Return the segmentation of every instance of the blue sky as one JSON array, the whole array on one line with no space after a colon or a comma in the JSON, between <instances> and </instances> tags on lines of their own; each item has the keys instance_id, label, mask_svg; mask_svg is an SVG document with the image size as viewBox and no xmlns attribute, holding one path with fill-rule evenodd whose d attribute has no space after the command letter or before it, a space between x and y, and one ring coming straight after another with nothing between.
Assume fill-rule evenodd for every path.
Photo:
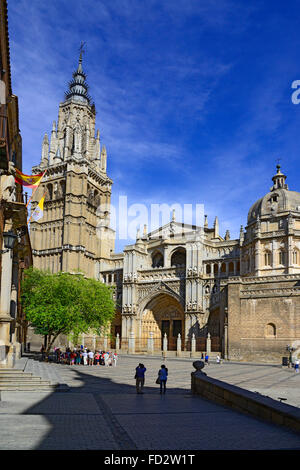
<instances>
[{"instance_id":1,"label":"blue sky","mask_svg":"<svg viewBox=\"0 0 300 470\"><path fill-rule=\"evenodd\" d=\"M108 174L114 180L112 202L117 204L119 195L126 195L129 203L204 204L210 226L218 215L221 235L229 228L232 238L238 237L240 225L246 225L248 210L255 200L268 193L278 157L290 189L300 191L300 106L292 103L292 82L300 79L300 1L291 0L287 5L284 1L178 0L32 0L8 0L8 9L13 93L19 97L20 125L23 142L23 172L30 174L32 166L40 161L42 140L45 132L50 133L53 120L57 120L58 108L78 60L78 51L81 41L87 42L83 65L97 112L96 124L108 153ZM122 249L123 243L119 242L116 249Z\"/></svg>"}]
</instances>

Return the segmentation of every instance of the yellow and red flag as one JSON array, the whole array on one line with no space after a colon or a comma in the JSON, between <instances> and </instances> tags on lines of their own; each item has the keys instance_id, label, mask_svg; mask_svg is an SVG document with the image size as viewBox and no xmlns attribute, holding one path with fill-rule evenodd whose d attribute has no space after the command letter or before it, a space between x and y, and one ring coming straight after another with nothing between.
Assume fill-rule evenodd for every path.
<instances>
[{"instance_id":1,"label":"yellow and red flag","mask_svg":"<svg viewBox=\"0 0 300 470\"><path fill-rule=\"evenodd\" d=\"M33 175L27 175L16 169L15 181L19 184L29 188L34 188L38 187L45 173L45 172L39 174Z\"/></svg>"}]
</instances>

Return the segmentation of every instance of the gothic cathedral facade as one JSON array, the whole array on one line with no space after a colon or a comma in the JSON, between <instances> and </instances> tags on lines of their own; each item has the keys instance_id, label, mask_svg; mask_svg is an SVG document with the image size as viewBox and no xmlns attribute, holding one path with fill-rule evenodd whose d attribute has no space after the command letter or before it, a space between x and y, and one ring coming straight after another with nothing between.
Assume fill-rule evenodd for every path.
<instances>
[{"instance_id":1,"label":"gothic cathedral facade","mask_svg":"<svg viewBox=\"0 0 300 470\"><path fill-rule=\"evenodd\" d=\"M228 230L223 238L220 234L218 217L210 228L206 216L202 227L184 224L177 221L174 212L169 223L148 234L145 226L142 234L138 231L135 243L125 247L123 253L114 253L115 232L110 228L110 208L112 181L107 174L107 155L105 147L100 145L99 131L95 132L95 107L91 100L82 66L82 53L77 69L74 73L64 100L59 107L58 122L53 124L50 140L46 134L43 140L41 163L33 168L34 173L46 172L32 203L32 211L45 194L44 214L41 220L31 223L30 229L34 266L42 270L78 272L115 286L116 316L112 327L109 345L107 338L86 338L92 346L102 348L116 346L114 338L119 337L121 350L142 353L160 351L165 347L169 354L198 355L206 351L220 354L227 359L244 361L279 361L291 351L294 356L300 356L300 193L288 189L286 178L278 165L270 191L250 207L245 229L241 226L239 239L231 240Z\"/></svg>"}]
</instances>

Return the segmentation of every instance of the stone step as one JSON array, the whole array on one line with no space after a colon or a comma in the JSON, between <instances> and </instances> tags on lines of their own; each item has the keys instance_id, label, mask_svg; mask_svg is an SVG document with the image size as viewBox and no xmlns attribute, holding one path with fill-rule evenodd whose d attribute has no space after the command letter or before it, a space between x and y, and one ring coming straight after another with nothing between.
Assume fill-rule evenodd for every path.
<instances>
[{"instance_id":1,"label":"stone step","mask_svg":"<svg viewBox=\"0 0 300 470\"><path fill-rule=\"evenodd\" d=\"M0 385L7 384L13 384L15 383L17 385L21 384L28 385L32 384L36 385L43 384L50 384L52 383L48 380L44 380L40 378L35 378L31 380L20 380L16 381L10 380L2 380L0 381Z\"/></svg>"},{"instance_id":2,"label":"stone step","mask_svg":"<svg viewBox=\"0 0 300 470\"><path fill-rule=\"evenodd\" d=\"M4 382L13 382L20 383L18 382L31 383L38 383L42 381L42 378L40 377L12 377L6 376L8 377L0 377L0 384Z\"/></svg>"},{"instance_id":3,"label":"stone step","mask_svg":"<svg viewBox=\"0 0 300 470\"><path fill-rule=\"evenodd\" d=\"M32 379L34 376L31 374L4 374L0 373L0 381L3 378L9 378L13 380L14 379L16 379L20 377L24 379Z\"/></svg>"},{"instance_id":4,"label":"stone step","mask_svg":"<svg viewBox=\"0 0 300 470\"><path fill-rule=\"evenodd\" d=\"M31 373L24 372L23 370L17 369L6 369L2 368L4 369L0 369L0 391L55 391L58 386L56 384L52 384L50 380L45 380L38 376L35 376Z\"/></svg>"},{"instance_id":5,"label":"stone step","mask_svg":"<svg viewBox=\"0 0 300 470\"><path fill-rule=\"evenodd\" d=\"M57 385L45 384L34 385L32 384L24 385L26 384L0 384L0 391L30 391L34 392L45 391L54 391L57 389Z\"/></svg>"},{"instance_id":6,"label":"stone step","mask_svg":"<svg viewBox=\"0 0 300 470\"><path fill-rule=\"evenodd\" d=\"M33 375L31 373L27 373L26 371L26 373L21 369L12 369L0 368L0 375L5 374L12 374L10 375L19 374L29 374Z\"/></svg>"}]
</instances>

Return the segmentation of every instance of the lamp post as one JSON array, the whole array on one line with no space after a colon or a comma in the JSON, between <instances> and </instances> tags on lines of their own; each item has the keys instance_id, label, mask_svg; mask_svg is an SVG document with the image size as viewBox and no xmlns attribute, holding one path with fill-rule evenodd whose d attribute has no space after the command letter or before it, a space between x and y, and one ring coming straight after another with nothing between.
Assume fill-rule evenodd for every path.
<instances>
[{"instance_id":1,"label":"lamp post","mask_svg":"<svg viewBox=\"0 0 300 470\"><path fill-rule=\"evenodd\" d=\"M9 231L7 232L3 232L3 236L4 250L0 250L0 254L4 254L8 252L13 249L14 244L17 237L13 232Z\"/></svg>"}]
</instances>

